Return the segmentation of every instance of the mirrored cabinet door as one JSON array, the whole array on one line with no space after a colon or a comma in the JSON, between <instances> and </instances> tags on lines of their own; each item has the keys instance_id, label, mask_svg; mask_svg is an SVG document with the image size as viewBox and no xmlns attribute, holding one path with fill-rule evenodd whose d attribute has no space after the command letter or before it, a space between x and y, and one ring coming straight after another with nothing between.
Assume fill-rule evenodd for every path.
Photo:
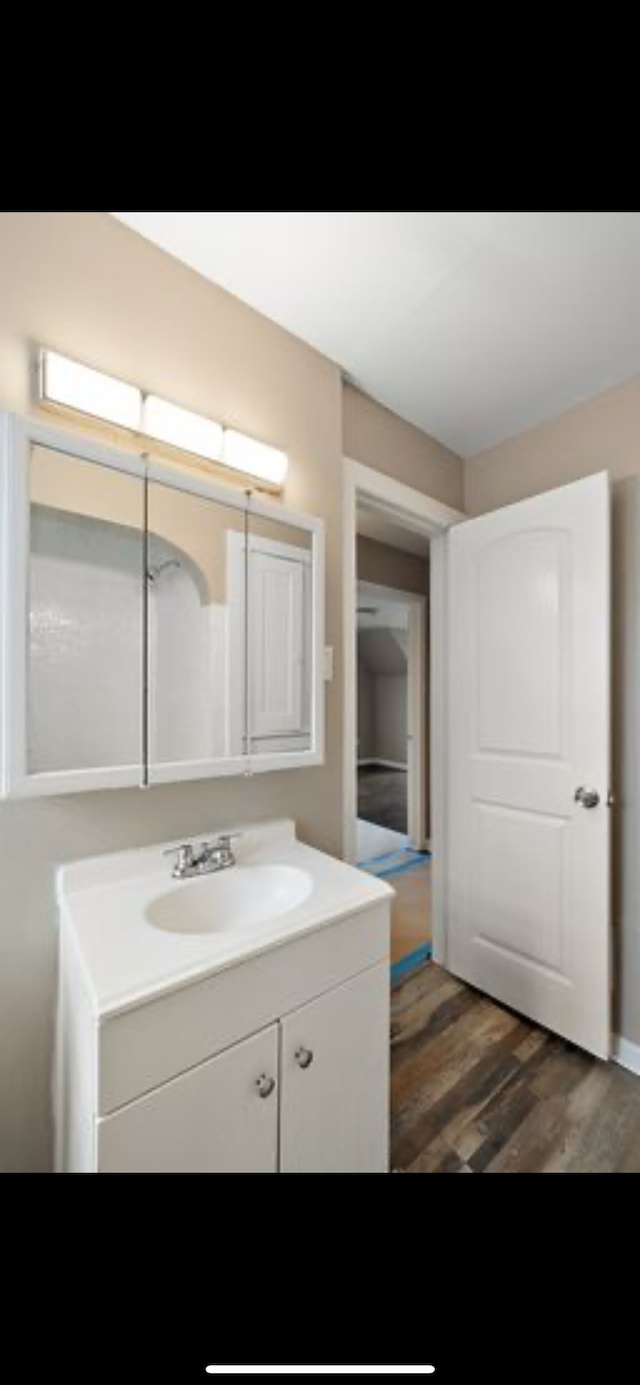
<instances>
[{"instance_id":1,"label":"mirrored cabinet door","mask_svg":"<svg viewBox=\"0 0 640 1385\"><path fill-rule=\"evenodd\" d=\"M311 531L249 512L247 668L248 749L253 761L261 756L299 754L314 749L314 666L313 535Z\"/></svg>"},{"instance_id":2,"label":"mirrored cabinet door","mask_svg":"<svg viewBox=\"0 0 640 1385\"><path fill-rule=\"evenodd\" d=\"M28 451L27 663L26 670L26 771L28 776L66 775L73 783L61 787L83 786L84 772L104 771L103 782L139 782L141 759L143 510L144 484L140 478L41 446L31 445Z\"/></svg>"},{"instance_id":3,"label":"mirrored cabinet door","mask_svg":"<svg viewBox=\"0 0 640 1385\"><path fill-rule=\"evenodd\" d=\"M244 555L246 517L243 510L151 480L148 485L146 584L147 610L147 667L148 685L146 742L149 784L180 778L205 777L214 773L241 772L246 735Z\"/></svg>"},{"instance_id":4,"label":"mirrored cabinet door","mask_svg":"<svg viewBox=\"0 0 640 1385\"><path fill-rule=\"evenodd\" d=\"M0 412L0 796L31 796L258 772L322 763L324 750L324 690L322 680L324 597L324 526L321 520L289 512L258 494L227 490L206 478L66 432L50 424Z\"/></svg>"}]
</instances>

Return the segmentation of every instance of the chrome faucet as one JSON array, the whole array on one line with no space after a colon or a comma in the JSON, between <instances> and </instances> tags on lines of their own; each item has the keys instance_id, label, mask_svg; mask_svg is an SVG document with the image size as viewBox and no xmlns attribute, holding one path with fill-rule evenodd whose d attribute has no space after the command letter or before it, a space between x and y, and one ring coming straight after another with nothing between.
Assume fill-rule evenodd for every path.
<instances>
[{"instance_id":1,"label":"chrome faucet","mask_svg":"<svg viewBox=\"0 0 640 1385\"><path fill-rule=\"evenodd\" d=\"M168 855L178 855L172 870L172 878L183 879L198 876L229 868L235 864L236 857L231 847L231 842L243 834L235 833L233 834L222 834L214 841L200 843L197 852L193 843L184 843L177 847L166 849L163 854Z\"/></svg>"}]
</instances>

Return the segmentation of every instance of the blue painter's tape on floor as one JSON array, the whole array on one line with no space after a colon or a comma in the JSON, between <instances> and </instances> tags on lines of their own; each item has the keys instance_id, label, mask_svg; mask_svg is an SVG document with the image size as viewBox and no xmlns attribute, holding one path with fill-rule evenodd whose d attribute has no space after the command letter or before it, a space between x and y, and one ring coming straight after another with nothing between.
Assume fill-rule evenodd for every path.
<instances>
[{"instance_id":1,"label":"blue painter's tape on floor","mask_svg":"<svg viewBox=\"0 0 640 1385\"><path fill-rule=\"evenodd\" d=\"M422 860L417 861L408 861L375 873L377 878L386 879L415 870L426 863Z\"/></svg>"},{"instance_id":2,"label":"blue painter's tape on floor","mask_svg":"<svg viewBox=\"0 0 640 1385\"><path fill-rule=\"evenodd\" d=\"M359 868L377 875L381 875L394 866L407 863L414 865L424 864L431 860L433 854L429 852L420 852L414 849L407 849L400 851L358 862Z\"/></svg>"},{"instance_id":3,"label":"blue painter's tape on floor","mask_svg":"<svg viewBox=\"0 0 640 1385\"><path fill-rule=\"evenodd\" d=\"M390 863L403 857L406 853L406 849L396 851L360 861L357 864L360 869L368 870L372 870L379 867L383 867L386 863Z\"/></svg>"},{"instance_id":4,"label":"blue painter's tape on floor","mask_svg":"<svg viewBox=\"0 0 640 1385\"><path fill-rule=\"evenodd\" d=\"M390 970L391 984L392 986L399 983L408 973L430 959L432 955L432 944L429 942L416 949L405 957L401 958L392 965Z\"/></svg>"}]
</instances>

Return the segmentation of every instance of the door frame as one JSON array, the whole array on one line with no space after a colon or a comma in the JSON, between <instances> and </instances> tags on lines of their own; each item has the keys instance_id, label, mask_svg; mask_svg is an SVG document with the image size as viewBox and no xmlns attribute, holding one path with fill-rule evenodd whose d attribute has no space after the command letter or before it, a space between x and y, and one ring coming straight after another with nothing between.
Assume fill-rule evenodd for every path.
<instances>
[{"instance_id":1,"label":"door frame","mask_svg":"<svg viewBox=\"0 0 640 1385\"><path fill-rule=\"evenodd\" d=\"M343 457L343 856L346 861L356 864L357 780L357 507L361 499L408 529L426 536L430 539L430 767L431 837L433 856L432 909L433 921L433 957L442 964L446 959L445 882L446 878L446 617L447 597L443 537L448 529L466 518L464 514L423 493L348 457Z\"/></svg>"},{"instance_id":2,"label":"door frame","mask_svg":"<svg viewBox=\"0 0 640 1385\"><path fill-rule=\"evenodd\" d=\"M394 602L408 607L407 704L407 834L419 850L430 849L426 829L426 791L427 705L419 696L426 674L427 596L358 579L356 590L367 598Z\"/></svg>"}]
</instances>

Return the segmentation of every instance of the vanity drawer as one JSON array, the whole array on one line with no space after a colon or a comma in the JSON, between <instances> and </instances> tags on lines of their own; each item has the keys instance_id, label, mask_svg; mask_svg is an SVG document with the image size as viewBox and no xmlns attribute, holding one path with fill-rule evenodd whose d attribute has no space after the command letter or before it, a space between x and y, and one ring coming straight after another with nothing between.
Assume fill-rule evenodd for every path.
<instances>
[{"instance_id":1,"label":"vanity drawer","mask_svg":"<svg viewBox=\"0 0 640 1385\"><path fill-rule=\"evenodd\" d=\"M104 1116L262 1028L372 965L389 959L390 904L385 901L323 926L296 940L283 940L283 944L239 964L101 1022L98 1037L98 1089L97 1114Z\"/></svg>"}]
</instances>

